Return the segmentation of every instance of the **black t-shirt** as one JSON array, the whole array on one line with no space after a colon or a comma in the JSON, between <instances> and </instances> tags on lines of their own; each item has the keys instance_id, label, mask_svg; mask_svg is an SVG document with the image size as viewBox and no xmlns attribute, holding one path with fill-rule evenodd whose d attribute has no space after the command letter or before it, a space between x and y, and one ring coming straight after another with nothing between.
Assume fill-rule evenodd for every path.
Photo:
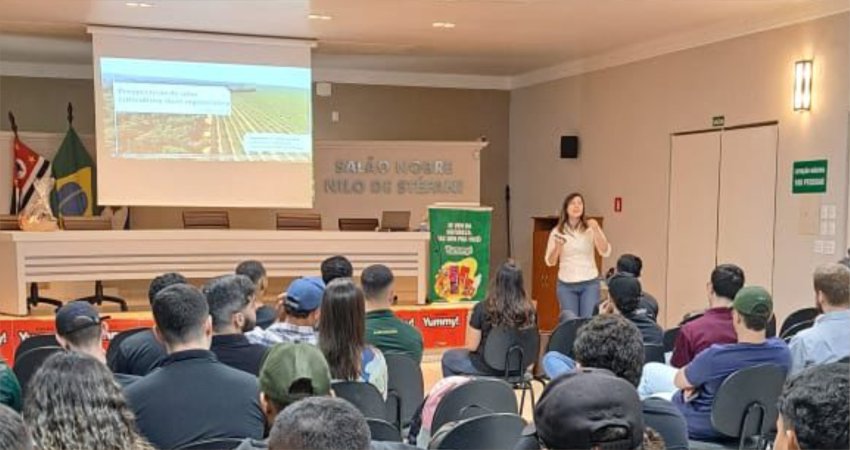
<instances>
[{"instance_id":1,"label":"black t-shirt","mask_svg":"<svg viewBox=\"0 0 850 450\"><path fill-rule=\"evenodd\" d=\"M641 296L639 300L639 310L643 310L650 319L657 322L657 319L659 308L657 300L650 294L646 292L642 292Z\"/></svg>"},{"instance_id":2,"label":"black t-shirt","mask_svg":"<svg viewBox=\"0 0 850 450\"><path fill-rule=\"evenodd\" d=\"M136 423L140 433L150 441L156 448L169 449L177 448L196 441L223 438L248 438L259 439L263 437L265 419L259 404L259 386L257 378L247 373L220 363L212 352L205 350L186 350L169 355L162 365L147 376L131 384L124 389L125 396L136 417Z\"/></svg>"},{"instance_id":3,"label":"black t-shirt","mask_svg":"<svg viewBox=\"0 0 850 450\"><path fill-rule=\"evenodd\" d=\"M483 355L485 344L488 336L493 327L488 318L484 306L484 302L478 302L473 308L469 326L482 332L478 347L475 351L470 353L470 359L474 367L481 372L485 374L497 374L499 373L485 364Z\"/></svg>"},{"instance_id":4,"label":"black t-shirt","mask_svg":"<svg viewBox=\"0 0 850 450\"><path fill-rule=\"evenodd\" d=\"M144 376L160 365L167 355L164 348L154 335L153 330L146 330L132 335L128 337L121 342L117 351L114 355L114 358L108 361L108 365L113 372L140 376Z\"/></svg>"},{"instance_id":5,"label":"black t-shirt","mask_svg":"<svg viewBox=\"0 0 850 450\"><path fill-rule=\"evenodd\" d=\"M626 316L625 317L635 324L641 333L643 338L644 345L663 345L663 331L657 323L646 315L646 313L636 311L636 312Z\"/></svg>"},{"instance_id":6,"label":"black t-shirt","mask_svg":"<svg viewBox=\"0 0 850 450\"><path fill-rule=\"evenodd\" d=\"M258 377L268 347L258 344L251 344L243 334L239 334L221 335L213 336L210 350L214 353L219 361L229 366L249 373Z\"/></svg>"}]
</instances>

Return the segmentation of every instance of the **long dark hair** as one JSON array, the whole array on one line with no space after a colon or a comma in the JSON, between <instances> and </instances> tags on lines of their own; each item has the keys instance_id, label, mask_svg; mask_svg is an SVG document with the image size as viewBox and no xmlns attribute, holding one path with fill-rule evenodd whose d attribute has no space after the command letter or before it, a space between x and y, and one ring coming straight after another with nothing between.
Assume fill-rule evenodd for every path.
<instances>
[{"instance_id":1,"label":"long dark hair","mask_svg":"<svg viewBox=\"0 0 850 450\"><path fill-rule=\"evenodd\" d=\"M583 204L582 213L580 217L578 226L576 230L580 232L585 231L588 227L585 215L584 197L579 192L573 192L566 196L564 200L561 208L557 227L559 232L566 233L569 225L569 219L567 209L571 201L576 198L580 198Z\"/></svg>"},{"instance_id":2,"label":"long dark hair","mask_svg":"<svg viewBox=\"0 0 850 450\"><path fill-rule=\"evenodd\" d=\"M361 289L356 286L350 278L340 278L332 280L326 287L321 305L318 331L319 335L319 346L327 361L333 378L344 380L356 380L360 377L361 356L365 343L365 306L364 295Z\"/></svg>"},{"instance_id":3,"label":"long dark hair","mask_svg":"<svg viewBox=\"0 0 850 450\"><path fill-rule=\"evenodd\" d=\"M34 441L38 448L60 450L93 449L119 450L128 449L141 450L154 448L136 432L134 416L111 372L105 365L88 356L74 352L60 352L48 358L30 381L23 416L31 427Z\"/></svg>"},{"instance_id":4,"label":"long dark hair","mask_svg":"<svg viewBox=\"0 0 850 450\"><path fill-rule=\"evenodd\" d=\"M515 329L521 329L532 325L536 322L535 309L531 301L527 298L524 286L522 271L518 265L512 261L507 261L500 266L490 285L487 295L484 301L484 308L489 321L494 327L502 326Z\"/></svg>"}]
</instances>

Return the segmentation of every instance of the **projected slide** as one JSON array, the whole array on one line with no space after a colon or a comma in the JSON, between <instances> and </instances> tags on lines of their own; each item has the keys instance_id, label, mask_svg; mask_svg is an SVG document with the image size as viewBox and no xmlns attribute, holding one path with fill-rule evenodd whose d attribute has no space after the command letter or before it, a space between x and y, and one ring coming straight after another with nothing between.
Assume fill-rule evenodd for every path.
<instances>
[{"instance_id":1,"label":"projected slide","mask_svg":"<svg viewBox=\"0 0 850 450\"><path fill-rule=\"evenodd\" d=\"M115 157L130 159L176 159L210 161L263 161L310 162L312 153L311 122L311 76L308 68L111 58L103 57L100 61L105 139L109 154Z\"/></svg>"}]
</instances>

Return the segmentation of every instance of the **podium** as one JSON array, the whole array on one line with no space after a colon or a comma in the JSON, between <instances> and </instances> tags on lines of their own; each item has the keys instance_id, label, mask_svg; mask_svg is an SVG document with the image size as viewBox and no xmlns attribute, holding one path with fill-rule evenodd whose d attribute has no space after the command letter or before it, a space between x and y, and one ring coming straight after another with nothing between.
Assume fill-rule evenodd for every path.
<instances>
[{"instance_id":1,"label":"podium","mask_svg":"<svg viewBox=\"0 0 850 450\"><path fill-rule=\"evenodd\" d=\"M556 293L558 277L558 266L548 267L545 262L545 253L550 232L557 226L558 216L537 216L533 218L532 253L532 285L531 294L537 305L537 312L538 326L541 332L551 332L558 324L560 309ZM597 267L602 274L602 256L596 251L595 257ZM601 228L603 225L603 217L591 217L599 223Z\"/></svg>"}]
</instances>

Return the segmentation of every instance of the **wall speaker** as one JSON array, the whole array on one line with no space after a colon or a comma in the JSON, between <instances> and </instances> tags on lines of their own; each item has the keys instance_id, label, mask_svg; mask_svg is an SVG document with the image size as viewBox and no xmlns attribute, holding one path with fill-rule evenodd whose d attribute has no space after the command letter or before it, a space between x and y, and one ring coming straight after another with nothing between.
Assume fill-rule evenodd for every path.
<instances>
[{"instance_id":1,"label":"wall speaker","mask_svg":"<svg viewBox=\"0 0 850 450\"><path fill-rule=\"evenodd\" d=\"M563 159L574 159L578 158L578 153L579 141L578 136L561 136L560 143L560 157Z\"/></svg>"}]
</instances>

